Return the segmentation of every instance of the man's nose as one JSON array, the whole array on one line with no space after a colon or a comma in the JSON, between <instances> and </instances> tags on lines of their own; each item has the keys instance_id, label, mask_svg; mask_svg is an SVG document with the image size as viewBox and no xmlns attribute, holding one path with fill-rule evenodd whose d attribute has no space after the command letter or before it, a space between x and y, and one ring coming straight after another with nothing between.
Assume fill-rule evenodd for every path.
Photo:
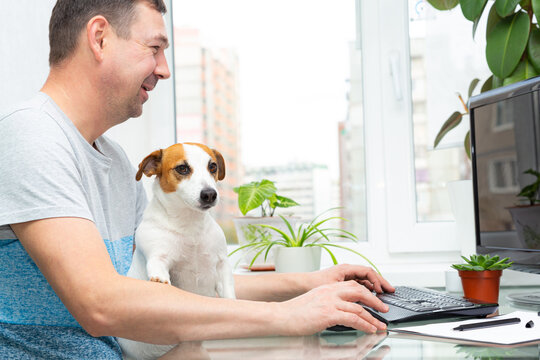
<instances>
[{"instance_id":1,"label":"man's nose","mask_svg":"<svg viewBox=\"0 0 540 360\"><path fill-rule=\"evenodd\" d=\"M154 71L154 74L160 79L167 79L170 77L170 73L164 51L161 51L156 60L156 67Z\"/></svg>"}]
</instances>

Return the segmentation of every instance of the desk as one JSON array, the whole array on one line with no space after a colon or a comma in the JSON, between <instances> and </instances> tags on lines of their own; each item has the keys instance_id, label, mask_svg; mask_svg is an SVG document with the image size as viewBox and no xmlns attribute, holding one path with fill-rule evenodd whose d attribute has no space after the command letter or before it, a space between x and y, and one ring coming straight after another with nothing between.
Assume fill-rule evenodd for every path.
<instances>
[{"instance_id":1,"label":"desk","mask_svg":"<svg viewBox=\"0 0 540 360\"><path fill-rule=\"evenodd\" d=\"M207 354L197 359L227 360L239 359L246 360L256 359L261 360L309 360L390 359L485 359L489 358L504 359L540 359L540 345L511 348L499 348L461 345L454 343L438 341L401 338L397 335L378 334L368 335L361 332L354 332L336 333L324 332L313 336L297 337L272 337L226 340L204 341L203 346ZM503 314L522 309L512 305L505 298L507 294L514 293L540 291L540 287L510 287L501 289L499 313Z\"/></svg>"}]
</instances>

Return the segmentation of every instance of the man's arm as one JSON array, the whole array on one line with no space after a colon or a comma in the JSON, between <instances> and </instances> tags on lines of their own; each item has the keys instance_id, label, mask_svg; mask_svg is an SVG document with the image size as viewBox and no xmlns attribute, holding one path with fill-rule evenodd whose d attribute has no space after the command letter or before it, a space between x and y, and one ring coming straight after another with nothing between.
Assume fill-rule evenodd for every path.
<instances>
[{"instance_id":1,"label":"man's arm","mask_svg":"<svg viewBox=\"0 0 540 360\"><path fill-rule=\"evenodd\" d=\"M384 324L375 319L355 302L360 301L383 312L386 307L363 286L351 281L320 287L292 300L279 303L259 302L205 297L189 293L169 285L128 278L116 273L97 228L91 221L79 218L52 218L11 225L14 232L60 298L77 321L93 336L110 335L158 344L174 344L182 341L272 335L308 335L334 325L340 324L371 332L385 328Z\"/></svg>"},{"instance_id":2,"label":"man's arm","mask_svg":"<svg viewBox=\"0 0 540 360\"><path fill-rule=\"evenodd\" d=\"M375 272L372 268L358 265L354 265L342 264L318 271L305 273L293 273L249 275L235 275L235 286L237 298L244 299L262 301L280 301L287 300L300 295L319 286L332 284L350 280L354 280L365 286L370 290L380 293L384 291L389 292L394 292L394 288L379 274Z\"/></svg>"}]
</instances>

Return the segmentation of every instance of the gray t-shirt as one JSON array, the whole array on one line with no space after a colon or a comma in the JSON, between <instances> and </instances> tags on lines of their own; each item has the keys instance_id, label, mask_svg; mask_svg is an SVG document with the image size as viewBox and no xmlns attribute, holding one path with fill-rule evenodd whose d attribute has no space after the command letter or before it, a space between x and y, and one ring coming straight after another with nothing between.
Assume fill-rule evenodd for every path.
<instances>
[{"instance_id":1,"label":"gray t-shirt","mask_svg":"<svg viewBox=\"0 0 540 360\"><path fill-rule=\"evenodd\" d=\"M16 106L0 115L0 350L3 358L118 358L121 354L114 338L93 338L85 332L67 310L15 236L9 225L33 220L56 217L78 217L88 219L95 223L107 248L115 269L122 275L126 274L131 262L133 237L147 202L142 185L135 181L135 170L120 146L104 136L97 138L94 149L82 136L74 125L53 101L45 93L40 93L32 99Z\"/></svg>"}]
</instances>

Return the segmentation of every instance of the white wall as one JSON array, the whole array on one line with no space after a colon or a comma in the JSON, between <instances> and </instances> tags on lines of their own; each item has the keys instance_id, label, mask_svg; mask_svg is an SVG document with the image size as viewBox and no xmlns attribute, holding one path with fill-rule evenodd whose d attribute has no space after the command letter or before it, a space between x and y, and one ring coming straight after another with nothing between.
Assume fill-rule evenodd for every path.
<instances>
[{"instance_id":1,"label":"white wall","mask_svg":"<svg viewBox=\"0 0 540 360\"><path fill-rule=\"evenodd\" d=\"M3 15L0 25L0 111L9 105L31 97L40 89L46 79L48 72L48 55L49 51L48 40L48 23L55 0L19 0L15 1L1 1L0 11Z\"/></svg>"}]
</instances>

